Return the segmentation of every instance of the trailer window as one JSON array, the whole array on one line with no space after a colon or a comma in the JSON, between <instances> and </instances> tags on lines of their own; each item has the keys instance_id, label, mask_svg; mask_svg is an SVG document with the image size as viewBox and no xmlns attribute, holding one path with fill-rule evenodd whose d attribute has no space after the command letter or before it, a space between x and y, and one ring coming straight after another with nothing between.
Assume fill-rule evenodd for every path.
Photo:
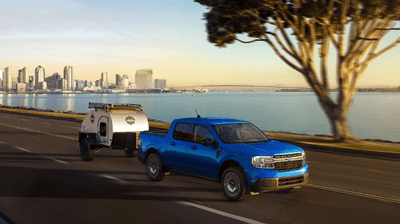
<instances>
[{"instance_id":1,"label":"trailer window","mask_svg":"<svg viewBox=\"0 0 400 224\"><path fill-rule=\"evenodd\" d=\"M103 122L101 122L100 125L100 135L102 136L106 136L107 124Z\"/></svg>"}]
</instances>

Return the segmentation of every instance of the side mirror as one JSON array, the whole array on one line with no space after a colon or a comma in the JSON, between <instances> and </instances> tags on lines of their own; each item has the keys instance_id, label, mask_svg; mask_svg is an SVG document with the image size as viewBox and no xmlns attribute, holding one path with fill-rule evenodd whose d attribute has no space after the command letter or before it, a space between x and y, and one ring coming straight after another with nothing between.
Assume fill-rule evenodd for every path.
<instances>
[{"instance_id":1,"label":"side mirror","mask_svg":"<svg viewBox=\"0 0 400 224\"><path fill-rule=\"evenodd\" d=\"M214 141L209 138L206 138L202 140L202 145L209 146L216 146L217 142L216 144L216 141Z\"/></svg>"}]
</instances>

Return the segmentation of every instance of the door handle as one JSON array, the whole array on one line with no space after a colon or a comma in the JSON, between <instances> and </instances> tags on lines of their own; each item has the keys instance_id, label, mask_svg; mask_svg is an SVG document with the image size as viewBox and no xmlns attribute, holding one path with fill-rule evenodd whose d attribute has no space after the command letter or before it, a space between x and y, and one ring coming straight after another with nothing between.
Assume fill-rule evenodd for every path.
<instances>
[{"instance_id":1,"label":"door handle","mask_svg":"<svg viewBox=\"0 0 400 224\"><path fill-rule=\"evenodd\" d=\"M175 146L177 144L175 142L171 142L170 145Z\"/></svg>"},{"instance_id":2,"label":"door handle","mask_svg":"<svg viewBox=\"0 0 400 224\"><path fill-rule=\"evenodd\" d=\"M194 150L197 150L197 146L191 146L190 148Z\"/></svg>"}]
</instances>

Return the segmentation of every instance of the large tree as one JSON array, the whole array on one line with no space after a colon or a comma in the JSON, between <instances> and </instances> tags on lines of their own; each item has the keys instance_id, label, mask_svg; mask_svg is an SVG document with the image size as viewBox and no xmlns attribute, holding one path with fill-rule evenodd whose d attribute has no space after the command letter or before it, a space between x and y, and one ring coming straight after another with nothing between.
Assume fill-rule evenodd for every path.
<instances>
[{"instance_id":1,"label":"large tree","mask_svg":"<svg viewBox=\"0 0 400 224\"><path fill-rule=\"evenodd\" d=\"M400 5L400 0L194 0L207 7L209 11L204 14L209 41L219 47L224 47L237 41L243 43L266 42L284 62L303 75L306 81L316 94L320 104L331 124L332 135L338 140L344 140L355 139L351 133L348 122L348 113L357 89L357 82L371 61L400 43L400 38L384 47L378 48L379 44L384 36L391 30L399 30L395 25L399 19ZM327 64L330 44L334 46L337 56L336 75L338 91L336 100L332 99ZM237 34L248 34L245 38L239 39ZM316 61L315 53L319 53L319 64Z\"/></svg>"}]
</instances>

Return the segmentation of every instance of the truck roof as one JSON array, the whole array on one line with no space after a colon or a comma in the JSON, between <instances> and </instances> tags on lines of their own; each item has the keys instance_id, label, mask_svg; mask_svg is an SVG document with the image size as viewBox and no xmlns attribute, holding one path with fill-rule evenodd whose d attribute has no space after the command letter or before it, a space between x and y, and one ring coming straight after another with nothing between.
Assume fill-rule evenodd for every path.
<instances>
[{"instance_id":1,"label":"truck roof","mask_svg":"<svg viewBox=\"0 0 400 224\"><path fill-rule=\"evenodd\" d=\"M174 121L179 122L187 122L191 123L192 122L196 122L200 121L202 122L206 122L212 125L220 124L235 123L249 123L248 121L237 119L228 118L218 117L202 117L200 118L194 117L190 118L185 118L177 119Z\"/></svg>"}]
</instances>

